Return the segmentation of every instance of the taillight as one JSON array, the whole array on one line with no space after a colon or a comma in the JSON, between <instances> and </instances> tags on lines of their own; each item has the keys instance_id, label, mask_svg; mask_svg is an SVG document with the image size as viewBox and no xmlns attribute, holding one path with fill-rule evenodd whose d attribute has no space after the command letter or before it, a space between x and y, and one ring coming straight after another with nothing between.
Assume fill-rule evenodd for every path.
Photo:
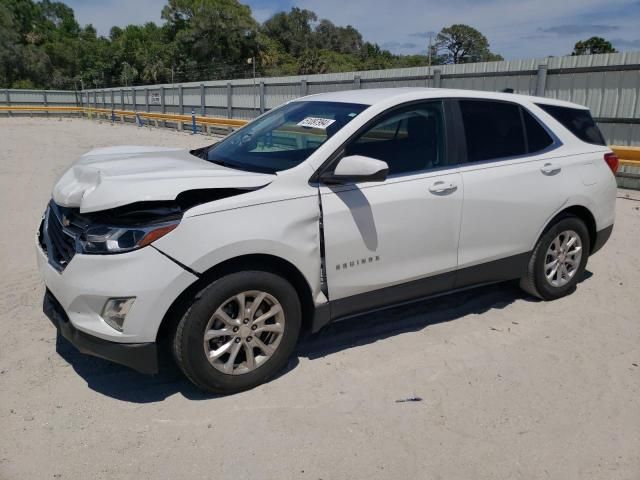
<instances>
[{"instance_id":1,"label":"taillight","mask_svg":"<svg viewBox=\"0 0 640 480\"><path fill-rule=\"evenodd\" d=\"M604 155L604 159L607 164L615 176L619 167L619 159L615 153L607 153Z\"/></svg>"}]
</instances>

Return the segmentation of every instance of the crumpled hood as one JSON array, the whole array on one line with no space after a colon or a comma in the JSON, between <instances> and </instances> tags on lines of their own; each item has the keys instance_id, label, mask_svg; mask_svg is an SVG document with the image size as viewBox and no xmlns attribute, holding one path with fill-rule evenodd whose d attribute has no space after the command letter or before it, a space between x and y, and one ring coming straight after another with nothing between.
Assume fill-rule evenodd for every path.
<instances>
[{"instance_id":1,"label":"crumpled hood","mask_svg":"<svg viewBox=\"0 0 640 480\"><path fill-rule=\"evenodd\" d=\"M188 150L157 147L131 146L120 146L95 149L85 154L66 171L55 185L53 191L53 198L57 205L80 208L81 213L94 212L142 201L172 200L183 191L199 189L222 188L255 189L269 184L275 177L274 175L247 172L221 166L191 155Z\"/></svg>"}]
</instances>

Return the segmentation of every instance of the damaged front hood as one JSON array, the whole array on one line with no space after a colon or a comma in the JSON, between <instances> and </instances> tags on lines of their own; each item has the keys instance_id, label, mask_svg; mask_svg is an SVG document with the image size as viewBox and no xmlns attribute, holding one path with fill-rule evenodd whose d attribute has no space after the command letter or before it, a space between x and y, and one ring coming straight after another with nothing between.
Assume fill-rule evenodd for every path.
<instances>
[{"instance_id":1,"label":"damaged front hood","mask_svg":"<svg viewBox=\"0 0 640 480\"><path fill-rule=\"evenodd\" d=\"M227 188L252 190L267 185L274 179L274 175L255 173L224 167L191 155L188 150L156 147L124 146L95 149L85 154L64 173L53 188L53 199L59 206L79 208L82 213L93 212L130 204L135 202L173 200L182 192L190 190Z\"/></svg>"}]
</instances>

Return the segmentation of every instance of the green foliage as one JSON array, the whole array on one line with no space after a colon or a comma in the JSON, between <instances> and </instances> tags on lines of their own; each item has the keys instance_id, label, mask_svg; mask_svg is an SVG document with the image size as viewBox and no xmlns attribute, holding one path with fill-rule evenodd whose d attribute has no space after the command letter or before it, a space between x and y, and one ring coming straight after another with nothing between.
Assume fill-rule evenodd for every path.
<instances>
[{"instance_id":1,"label":"green foliage","mask_svg":"<svg viewBox=\"0 0 640 480\"><path fill-rule=\"evenodd\" d=\"M261 30L261 38L266 38L269 42L259 42L259 49L265 52L269 60L263 73L280 75L293 74L309 74L390 68L398 58L377 45L364 41L361 34L352 26L340 27L325 19L319 21L313 12L293 7L290 12L279 12L265 22Z\"/></svg>"},{"instance_id":2,"label":"green foliage","mask_svg":"<svg viewBox=\"0 0 640 480\"><path fill-rule=\"evenodd\" d=\"M255 56L257 52L257 42L258 24L252 17L250 8L236 0L170 0L162 12L162 17L166 22L167 40L175 44L174 63L189 66L189 78L193 80L209 79L217 71L224 71L224 66L245 63L246 59Z\"/></svg>"},{"instance_id":3,"label":"green foliage","mask_svg":"<svg viewBox=\"0 0 640 480\"><path fill-rule=\"evenodd\" d=\"M4 5L0 2L0 84L4 86L9 86L17 74L18 65L20 54L18 47L18 42L19 36L16 31L14 18L11 11Z\"/></svg>"},{"instance_id":4,"label":"green foliage","mask_svg":"<svg viewBox=\"0 0 640 480\"><path fill-rule=\"evenodd\" d=\"M0 85L4 87L42 87L65 88L73 87L73 83L80 83L84 73L84 81L91 79L101 60L108 60L110 55L97 46L105 40L99 39L91 26L82 29L75 19L72 9L63 3L46 0L36 3L31 0L4 0L0 6Z\"/></svg>"},{"instance_id":5,"label":"green foliage","mask_svg":"<svg viewBox=\"0 0 640 480\"><path fill-rule=\"evenodd\" d=\"M605 53L616 53L617 51L610 42L601 37L595 36L586 40L576 42L572 55L600 54Z\"/></svg>"},{"instance_id":6,"label":"green foliage","mask_svg":"<svg viewBox=\"0 0 640 480\"><path fill-rule=\"evenodd\" d=\"M162 11L163 25L152 23L111 28L108 37L98 36L93 25L79 26L72 9L60 1L42 0L0 0L0 88L89 88L250 77L253 73L270 76L353 71L427 65L428 60L426 55L397 56L364 39L358 30L351 26L337 26L327 19L319 19L313 11L297 8L275 14L261 25L253 17L250 8L236 0L168 0ZM432 50L431 63L480 61L502 58L491 53L486 38L474 29L464 25L453 25L438 34L438 47Z\"/></svg>"},{"instance_id":7,"label":"green foliage","mask_svg":"<svg viewBox=\"0 0 640 480\"><path fill-rule=\"evenodd\" d=\"M362 35L353 27L349 25L345 27L336 26L329 20L324 19L320 21L315 30L315 43L317 48L326 49L343 54L356 54L360 53L364 45Z\"/></svg>"},{"instance_id":8,"label":"green foliage","mask_svg":"<svg viewBox=\"0 0 640 480\"><path fill-rule=\"evenodd\" d=\"M298 57L309 51L314 45L314 39L312 25L317 19L315 13L297 8L293 8L289 13L283 12L277 13L265 22L263 26L263 31L265 35L275 40L279 47L285 53Z\"/></svg>"}]
</instances>

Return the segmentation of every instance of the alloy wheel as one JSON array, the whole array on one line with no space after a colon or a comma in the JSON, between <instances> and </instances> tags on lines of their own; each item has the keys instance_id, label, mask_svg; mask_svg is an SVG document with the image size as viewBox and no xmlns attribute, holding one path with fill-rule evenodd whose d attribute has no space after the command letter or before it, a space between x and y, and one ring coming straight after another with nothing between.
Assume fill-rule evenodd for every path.
<instances>
[{"instance_id":1,"label":"alloy wheel","mask_svg":"<svg viewBox=\"0 0 640 480\"><path fill-rule=\"evenodd\" d=\"M274 296L262 291L245 291L227 299L211 316L204 331L204 350L210 364L218 370L226 374L237 375L249 373L264 364L276 351L283 337L285 326L285 318L284 311L280 303Z\"/></svg>"},{"instance_id":2,"label":"alloy wheel","mask_svg":"<svg viewBox=\"0 0 640 480\"><path fill-rule=\"evenodd\" d=\"M548 249L545 257L544 270L545 277L550 285L557 288L565 286L572 280L579 268L582 257L582 242L580 237L574 230L566 230L557 235L551 243Z\"/></svg>"}]
</instances>

